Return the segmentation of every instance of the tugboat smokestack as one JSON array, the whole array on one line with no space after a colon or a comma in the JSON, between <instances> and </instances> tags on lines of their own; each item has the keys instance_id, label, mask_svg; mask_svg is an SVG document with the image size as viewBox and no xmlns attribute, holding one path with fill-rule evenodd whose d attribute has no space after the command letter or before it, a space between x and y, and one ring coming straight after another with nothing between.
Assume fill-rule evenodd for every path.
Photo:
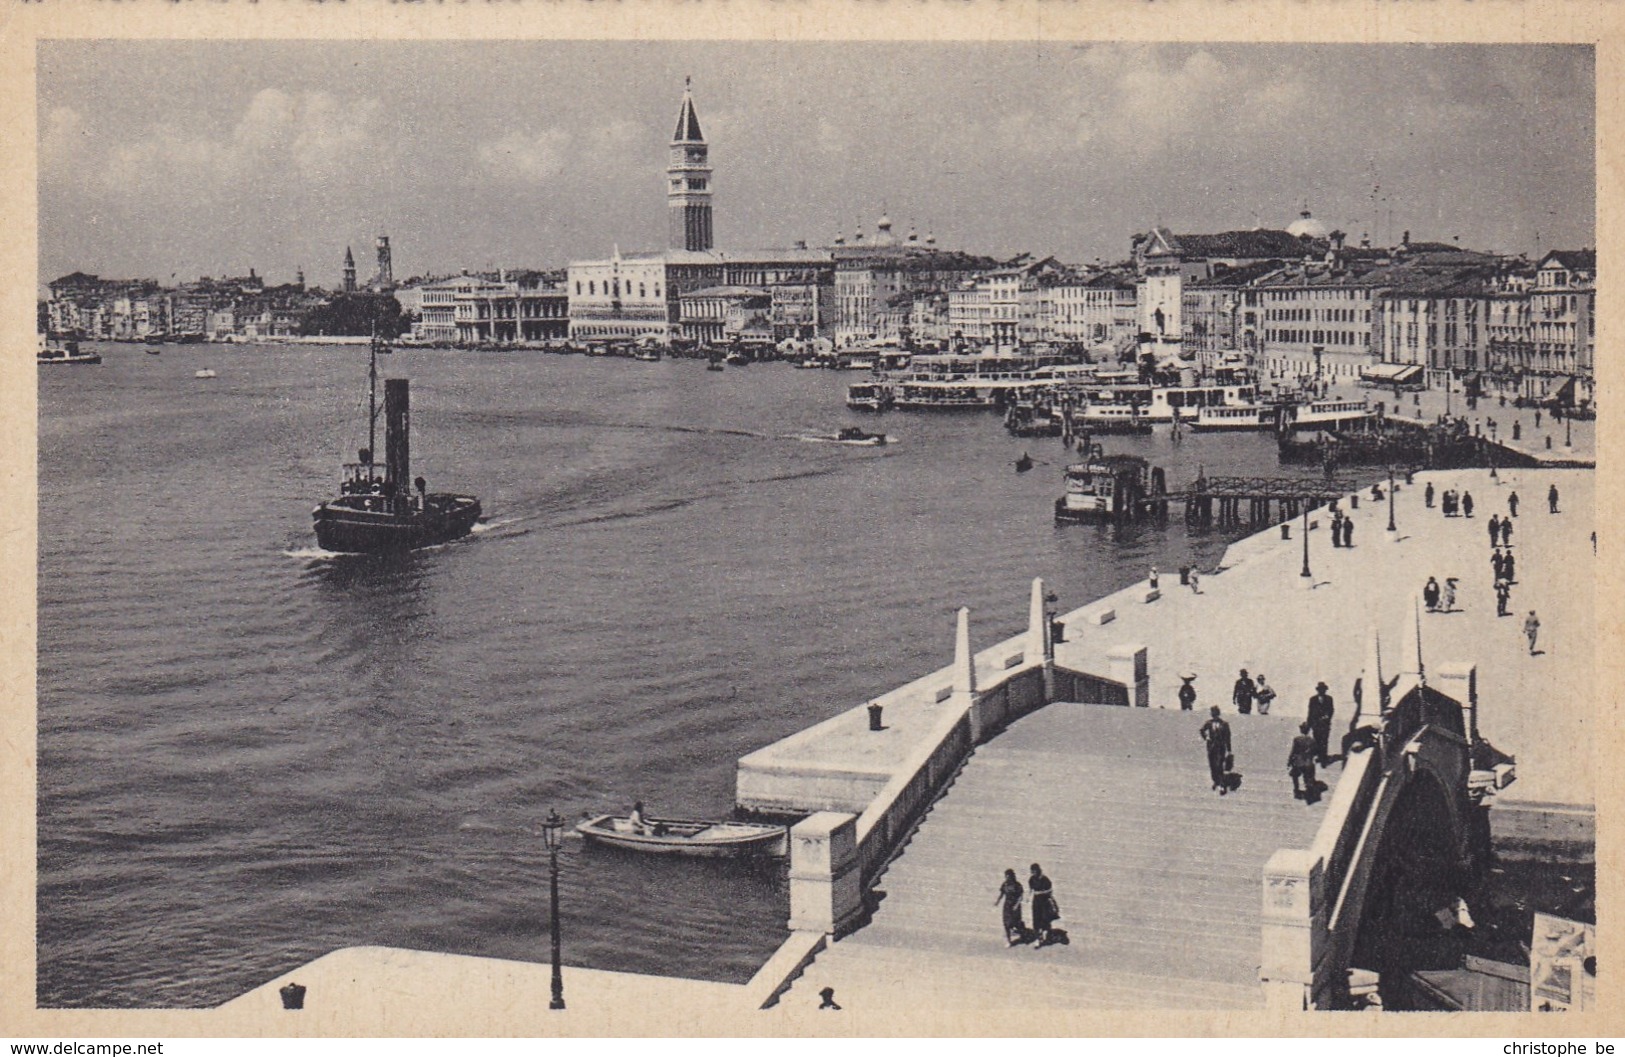
<instances>
[{"instance_id":1,"label":"tugboat smokestack","mask_svg":"<svg viewBox=\"0 0 1625 1057\"><path fill-rule=\"evenodd\" d=\"M385 379L386 455L386 483L392 487L391 491L407 491L411 480L409 440L409 381L405 379Z\"/></svg>"}]
</instances>

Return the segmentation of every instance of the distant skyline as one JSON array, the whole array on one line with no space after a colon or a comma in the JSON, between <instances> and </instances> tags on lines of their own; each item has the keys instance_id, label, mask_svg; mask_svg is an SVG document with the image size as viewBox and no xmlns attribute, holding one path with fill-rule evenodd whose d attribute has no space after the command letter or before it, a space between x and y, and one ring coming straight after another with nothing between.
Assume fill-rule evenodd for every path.
<instances>
[{"instance_id":1,"label":"distant skyline","mask_svg":"<svg viewBox=\"0 0 1625 1057\"><path fill-rule=\"evenodd\" d=\"M345 246L353 247L362 279L372 272L374 237L390 235L397 278L466 268L541 267L665 245L664 164L686 74L715 167L715 239L720 248L826 244L889 211L897 234L934 232L940 245L1003 257L1024 251L1077 263L1125 258L1131 235L1158 223L1186 232L1286 226L1305 205L1328 225L1384 245L1411 236L1508 253L1595 246L1594 49L1574 45L1205 45L672 42L272 42L51 41L39 45L40 282L71 271L165 281L258 272L270 282L289 282L301 265L310 283L337 287Z\"/></svg>"}]
</instances>

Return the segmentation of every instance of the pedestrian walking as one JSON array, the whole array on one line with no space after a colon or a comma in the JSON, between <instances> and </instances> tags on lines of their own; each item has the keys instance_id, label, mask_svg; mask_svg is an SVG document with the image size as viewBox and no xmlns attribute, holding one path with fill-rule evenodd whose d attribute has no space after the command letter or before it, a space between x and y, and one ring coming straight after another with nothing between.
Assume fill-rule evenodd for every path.
<instances>
[{"instance_id":1,"label":"pedestrian walking","mask_svg":"<svg viewBox=\"0 0 1625 1057\"><path fill-rule=\"evenodd\" d=\"M1537 408L1534 414L1534 425L1538 428L1541 424L1541 411Z\"/></svg>"},{"instance_id":2,"label":"pedestrian walking","mask_svg":"<svg viewBox=\"0 0 1625 1057\"><path fill-rule=\"evenodd\" d=\"M1153 565L1150 568L1148 577L1149 587L1152 590L1158 590L1159 576L1157 567Z\"/></svg>"},{"instance_id":3,"label":"pedestrian walking","mask_svg":"<svg viewBox=\"0 0 1625 1057\"><path fill-rule=\"evenodd\" d=\"M1315 767L1316 763L1316 745L1314 737L1310 733L1310 725L1307 721L1300 724L1299 732L1294 738L1290 747L1287 765L1293 785L1294 797L1298 799L1304 799L1314 792L1316 781Z\"/></svg>"},{"instance_id":4,"label":"pedestrian walking","mask_svg":"<svg viewBox=\"0 0 1625 1057\"><path fill-rule=\"evenodd\" d=\"M1518 511L1519 499L1517 493L1514 491L1509 494L1507 501L1510 515L1513 519L1518 516L1517 509Z\"/></svg>"},{"instance_id":5,"label":"pedestrian walking","mask_svg":"<svg viewBox=\"0 0 1625 1057\"><path fill-rule=\"evenodd\" d=\"M1259 716L1269 715L1270 706L1277 695L1276 691L1268 685L1264 674L1260 673L1257 678L1255 697Z\"/></svg>"},{"instance_id":6,"label":"pedestrian walking","mask_svg":"<svg viewBox=\"0 0 1625 1057\"><path fill-rule=\"evenodd\" d=\"M1233 703L1240 714L1251 714L1256 688L1246 669L1241 669L1238 677L1233 686Z\"/></svg>"},{"instance_id":7,"label":"pedestrian walking","mask_svg":"<svg viewBox=\"0 0 1625 1057\"><path fill-rule=\"evenodd\" d=\"M1500 520L1497 515L1493 514L1488 524L1488 533L1490 542L1492 547L1496 546L1500 531Z\"/></svg>"},{"instance_id":8,"label":"pedestrian walking","mask_svg":"<svg viewBox=\"0 0 1625 1057\"><path fill-rule=\"evenodd\" d=\"M1019 942L1024 942L1027 937L1027 932L1022 913L1024 890L1013 869L1006 869L1004 879L999 888L995 903L1002 904L1002 922L1007 941L1007 946L1013 946Z\"/></svg>"},{"instance_id":9,"label":"pedestrian walking","mask_svg":"<svg viewBox=\"0 0 1625 1057\"><path fill-rule=\"evenodd\" d=\"M1532 656L1537 653L1536 646L1540 623L1535 610L1530 610L1524 624L1524 632L1529 644L1529 651Z\"/></svg>"},{"instance_id":10,"label":"pedestrian walking","mask_svg":"<svg viewBox=\"0 0 1625 1057\"><path fill-rule=\"evenodd\" d=\"M1060 916L1058 905L1053 895L1053 883L1044 874L1039 864L1031 864L1028 886L1031 894L1031 912L1034 931L1037 937L1037 946L1043 946L1051 941L1054 923Z\"/></svg>"},{"instance_id":11,"label":"pedestrian walking","mask_svg":"<svg viewBox=\"0 0 1625 1057\"><path fill-rule=\"evenodd\" d=\"M1352 548L1352 541L1354 526L1352 518L1346 518L1343 523L1342 530L1343 548Z\"/></svg>"},{"instance_id":12,"label":"pedestrian walking","mask_svg":"<svg viewBox=\"0 0 1625 1057\"><path fill-rule=\"evenodd\" d=\"M1343 512L1339 510L1333 512L1330 525L1331 533L1331 543L1334 548L1341 547L1341 535L1344 518Z\"/></svg>"},{"instance_id":13,"label":"pedestrian walking","mask_svg":"<svg viewBox=\"0 0 1625 1057\"><path fill-rule=\"evenodd\" d=\"M1471 518L1473 514L1474 503L1470 493L1464 491L1462 495L1461 504L1463 515L1467 518Z\"/></svg>"},{"instance_id":14,"label":"pedestrian walking","mask_svg":"<svg viewBox=\"0 0 1625 1057\"><path fill-rule=\"evenodd\" d=\"M1458 578L1446 578L1441 604L1444 612L1449 613L1456 612L1456 597L1458 585Z\"/></svg>"},{"instance_id":15,"label":"pedestrian walking","mask_svg":"<svg viewBox=\"0 0 1625 1057\"><path fill-rule=\"evenodd\" d=\"M1323 764L1328 760L1328 748L1329 736L1335 714L1334 700L1328 692L1328 685L1322 681L1316 683L1316 694L1312 696L1309 702L1306 724L1312 736L1316 758Z\"/></svg>"},{"instance_id":16,"label":"pedestrian walking","mask_svg":"<svg viewBox=\"0 0 1625 1057\"><path fill-rule=\"evenodd\" d=\"M1435 489L1433 484L1430 480L1425 487L1424 494L1425 506L1430 509L1434 508L1435 494Z\"/></svg>"},{"instance_id":17,"label":"pedestrian walking","mask_svg":"<svg viewBox=\"0 0 1625 1057\"><path fill-rule=\"evenodd\" d=\"M1497 601L1497 617L1503 617L1509 615L1510 584L1503 578L1497 581L1494 588Z\"/></svg>"},{"instance_id":18,"label":"pedestrian walking","mask_svg":"<svg viewBox=\"0 0 1625 1057\"><path fill-rule=\"evenodd\" d=\"M1557 486L1554 483L1550 485L1547 496L1550 513L1555 514L1559 513L1558 505L1559 503L1559 494Z\"/></svg>"},{"instance_id":19,"label":"pedestrian walking","mask_svg":"<svg viewBox=\"0 0 1625 1057\"><path fill-rule=\"evenodd\" d=\"M1498 547L1492 554L1492 566L1494 573L1494 581L1499 581L1505 578L1505 555Z\"/></svg>"},{"instance_id":20,"label":"pedestrian walking","mask_svg":"<svg viewBox=\"0 0 1625 1057\"><path fill-rule=\"evenodd\" d=\"M1516 572L1516 560L1513 552L1509 549L1505 554L1502 569L1502 578L1510 585L1517 583Z\"/></svg>"},{"instance_id":21,"label":"pedestrian walking","mask_svg":"<svg viewBox=\"0 0 1625 1057\"><path fill-rule=\"evenodd\" d=\"M833 987L826 986L819 991L820 1003L818 1010L834 1010L838 1011L844 1008L835 1002L835 992Z\"/></svg>"},{"instance_id":22,"label":"pedestrian walking","mask_svg":"<svg viewBox=\"0 0 1625 1057\"><path fill-rule=\"evenodd\" d=\"M1189 586L1194 594L1202 594L1199 585L1200 578L1198 570L1193 566L1190 571L1189 576Z\"/></svg>"},{"instance_id":23,"label":"pedestrian walking","mask_svg":"<svg viewBox=\"0 0 1625 1057\"><path fill-rule=\"evenodd\" d=\"M1181 710L1192 711L1197 698L1197 692L1193 684L1197 677L1195 673L1184 673L1179 676L1182 682L1178 692L1178 698Z\"/></svg>"},{"instance_id":24,"label":"pedestrian walking","mask_svg":"<svg viewBox=\"0 0 1625 1057\"><path fill-rule=\"evenodd\" d=\"M1427 609L1431 612L1437 610L1441 592L1439 585L1434 577L1430 576L1424 586L1423 593L1423 599Z\"/></svg>"},{"instance_id":25,"label":"pedestrian walking","mask_svg":"<svg viewBox=\"0 0 1625 1057\"><path fill-rule=\"evenodd\" d=\"M1210 708L1210 717L1200 729L1200 735L1206 744L1206 752L1212 786L1222 796L1228 792L1228 774L1233 762L1230 728L1221 715L1220 708L1215 705Z\"/></svg>"},{"instance_id":26,"label":"pedestrian walking","mask_svg":"<svg viewBox=\"0 0 1625 1057\"><path fill-rule=\"evenodd\" d=\"M1510 540L1513 531L1510 517L1502 520L1500 533L1502 545L1507 547L1511 546Z\"/></svg>"}]
</instances>

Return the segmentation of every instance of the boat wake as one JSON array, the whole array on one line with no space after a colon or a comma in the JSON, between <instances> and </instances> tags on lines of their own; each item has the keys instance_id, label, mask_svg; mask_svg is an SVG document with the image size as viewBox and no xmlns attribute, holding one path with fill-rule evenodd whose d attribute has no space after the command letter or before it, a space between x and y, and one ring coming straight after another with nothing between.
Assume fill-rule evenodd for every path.
<instances>
[{"instance_id":1,"label":"boat wake","mask_svg":"<svg viewBox=\"0 0 1625 1057\"><path fill-rule=\"evenodd\" d=\"M873 439L851 440L844 440L838 437L820 433L804 432L796 434L787 435L787 439L793 439L809 443L833 444L851 447L879 447L898 443L896 436L884 434L884 445Z\"/></svg>"},{"instance_id":2,"label":"boat wake","mask_svg":"<svg viewBox=\"0 0 1625 1057\"><path fill-rule=\"evenodd\" d=\"M321 561L343 558L349 556L340 552L329 551L315 546L284 550L284 556L300 560Z\"/></svg>"}]
</instances>

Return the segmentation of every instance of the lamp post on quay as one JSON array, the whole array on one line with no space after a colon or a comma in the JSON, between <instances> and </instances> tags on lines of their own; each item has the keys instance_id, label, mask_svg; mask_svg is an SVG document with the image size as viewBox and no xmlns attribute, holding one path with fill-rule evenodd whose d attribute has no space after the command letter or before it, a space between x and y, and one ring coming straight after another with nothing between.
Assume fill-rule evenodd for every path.
<instances>
[{"instance_id":1,"label":"lamp post on quay","mask_svg":"<svg viewBox=\"0 0 1625 1057\"><path fill-rule=\"evenodd\" d=\"M1308 535L1309 529L1308 516L1309 510L1307 500L1304 504L1302 517L1303 521L1302 531L1303 545L1303 563L1300 575L1303 585L1307 587L1313 587L1313 578L1309 563L1309 548Z\"/></svg>"},{"instance_id":2,"label":"lamp post on quay","mask_svg":"<svg viewBox=\"0 0 1625 1057\"><path fill-rule=\"evenodd\" d=\"M550 890L551 981L551 1000L548 1008L554 1010L565 1010L561 970L559 902L558 889L559 872L558 855L561 843L564 820L551 808L549 814L542 824L544 840L550 856Z\"/></svg>"},{"instance_id":3,"label":"lamp post on quay","mask_svg":"<svg viewBox=\"0 0 1625 1057\"><path fill-rule=\"evenodd\" d=\"M1390 464L1389 477L1388 502L1388 511L1389 515L1387 529L1390 534L1398 531L1395 519L1395 509L1394 500L1395 480L1394 467Z\"/></svg>"}]
</instances>

